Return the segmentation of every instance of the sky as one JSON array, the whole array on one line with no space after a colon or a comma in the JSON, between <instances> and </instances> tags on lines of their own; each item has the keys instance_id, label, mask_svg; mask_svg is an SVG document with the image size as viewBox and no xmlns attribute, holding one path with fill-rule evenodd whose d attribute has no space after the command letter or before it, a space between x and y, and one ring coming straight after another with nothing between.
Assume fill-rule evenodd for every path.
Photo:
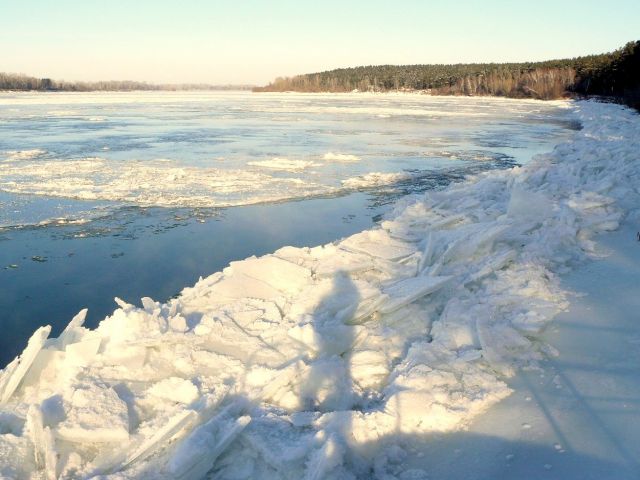
<instances>
[{"instance_id":1,"label":"sky","mask_svg":"<svg viewBox=\"0 0 640 480\"><path fill-rule=\"evenodd\" d=\"M0 71L68 80L133 80L163 83L264 84L277 77L358 65L524 61L571 57L615 50L631 40L640 40L640 0L537 0L532 2L511 0L375 0L271 1L239 0L0 0Z\"/></svg>"}]
</instances>

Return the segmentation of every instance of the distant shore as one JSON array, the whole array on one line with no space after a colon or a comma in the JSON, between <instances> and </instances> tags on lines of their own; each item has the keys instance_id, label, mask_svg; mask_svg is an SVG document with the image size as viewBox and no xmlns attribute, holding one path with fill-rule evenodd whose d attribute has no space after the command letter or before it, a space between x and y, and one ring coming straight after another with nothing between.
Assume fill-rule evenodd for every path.
<instances>
[{"instance_id":1,"label":"distant shore","mask_svg":"<svg viewBox=\"0 0 640 480\"><path fill-rule=\"evenodd\" d=\"M289 77L279 77L267 85L252 90L262 92L342 92L365 91L377 92L396 91L413 91L439 95L496 96L516 98L530 98L546 100L574 97L607 97L613 101L640 109L640 41L632 41L614 52L574 58L539 62L405 65L373 65L338 69Z\"/></svg>"}]
</instances>

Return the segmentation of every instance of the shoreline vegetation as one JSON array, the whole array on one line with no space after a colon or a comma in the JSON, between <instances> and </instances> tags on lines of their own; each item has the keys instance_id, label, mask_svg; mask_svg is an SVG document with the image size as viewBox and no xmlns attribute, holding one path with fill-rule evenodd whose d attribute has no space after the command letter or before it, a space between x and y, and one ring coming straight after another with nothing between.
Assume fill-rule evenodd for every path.
<instances>
[{"instance_id":1,"label":"shoreline vegetation","mask_svg":"<svg viewBox=\"0 0 640 480\"><path fill-rule=\"evenodd\" d=\"M251 90L256 86L245 84L235 84L217 85L196 83L192 84L158 84L134 81L113 81L77 82L34 77L22 74L0 72L0 90L19 91L85 92L100 91L206 91Z\"/></svg>"},{"instance_id":2,"label":"shoreline vegetation","mask_svg":"<svg viewBox=\"0 0 640 480\"><path fill-rule=\"evenodd\" d=\"M392 65L364 66L277 78L266 86L253 88L253 92L350 92L354 91L375 92L403 91L422 92L434 95L500 96L515 98L530 98L546 100L580 96L599 96L640 109L640 41L631 41L621 48L611 53L540 62L410 65L396 66Z\"/></svg>"}]
</instances>

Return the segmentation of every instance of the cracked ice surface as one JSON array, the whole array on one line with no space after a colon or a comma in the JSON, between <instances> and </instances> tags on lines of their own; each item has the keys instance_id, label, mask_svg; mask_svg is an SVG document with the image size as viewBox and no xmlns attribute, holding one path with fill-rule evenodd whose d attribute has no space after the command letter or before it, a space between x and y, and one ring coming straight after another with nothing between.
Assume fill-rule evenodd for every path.
<instances>
[{"instance_id":1,"label":"cracked ice surface","mask_svg":"<svg viewBox=\"0 0 640 480\"><path fill-rule=\"evenodd\" d=\"M94 330L83 328L84 312L79 313L59 339L47 339L48 329L38 329L22 356L5 368L0 378L0 475L24 478L206 478L271 478L276 479L367 478L401 474L402 438L407 435L457 429L510 393L504 381L519 367L536 362L544 348L535 336L568 303L555 277L586 257L597 255L590 237L599 232L617 228L620 217L638 206L640 119L634 112L616 105L581 102L571 107L584 128L550 154L539 156L525 167L485 173L403 204L378 228L317 248L285 247L267 256L239 261L185 289L179 297L163 304L144 297L141 308L117 300L119 307Z\"/></svg>"}]
</instances>

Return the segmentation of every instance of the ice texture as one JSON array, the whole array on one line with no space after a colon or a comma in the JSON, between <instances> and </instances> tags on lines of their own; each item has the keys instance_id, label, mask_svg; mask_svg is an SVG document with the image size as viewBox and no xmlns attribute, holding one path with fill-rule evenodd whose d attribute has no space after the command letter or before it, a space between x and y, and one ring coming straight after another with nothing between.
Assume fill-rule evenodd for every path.
<instances>
[{"instance_id":1,"label":"ice texture","mask_svg":"<svg viewBox=\"0 0 640 480\"><path fill-rule=\"evenodd\" d=\"M124 202L145 206L180 206L209 207L248 204L324 194L334 191L331 187L295 177L291 178L276 177L250 170L191 167L179 165L176 161L165 159L132 161L124 165L120 162L98 157L91 157L75 159L41 159L28 156L9 156L3 164L0 174L0 190L16 194L42 195L83 200L96 200ZM271 169L276 165L282 170L282 162L275 164L269 161ZM295 171L301 171L300 164L295 164Z\"/></svg>"},{"instance_id":2,"label":"ice texture","mask_svg":"<svg viewBox=\"0 0 640 480\"><path fill-rule=\"evenodd\" d=\"M569 140L523 167L485 173L398 204L394 212L377 228L316 248L284 247L269 255L242 260L196 283L165 304L144 297L139 307L116 299L119 307L94 330L83 328L84 311L80 313L58 339L46 340L48 328L37 330L22 356L5 368L1 376L0 461L3 476L39 475L45 478L206 478L261 479L385 478L388 462L401 462L399 444L411 435L457 430L511 392L504 381L520 367L535 364L544 348L535 336L568 303L556 277L590 256L599 255L591 238L599 232L616 228L623 214L637 209L640 180L640 117L629 109L611 104L581 102L570 105L583 127Z\"/></svg>"},{"instance_id":3,"label":"ice texture","mask_svg":"<svg viewBox=\"0 0 640 480\"><path fill-rule=\"evenodd\" d=\"M393 173L371 172L366 174L354 177L347 178L341 182L345 188L358 189L370 188L392 184L405 180L408 180L412 177L406 173Z\"/></svg>"},{"instance_id":4,"label":"ice texture","mask_svg":"<svg viewBox=\"0 0 640 480\"><path fill-rule=\"evenodd\" d=\"M320 164L311 161L299 160L293 160L285 158L275 157L269 160L257 161L252 161L248 162L248 165L270 169L277 170L291 171L296 172L307 168L320 166Z\"/></svg>"},{"instance_id":5,"label":"ice texture","mask_svg":"<svg viewBox=\"0 0 640 480\"><path fill-rule=\"evenodd\" d=\"M391 95L253 94L246 92L59 92L52 96L38 92L0 92L0 195L0 229L30 226L82 224L123 212L122 207L209 208L343 195L356 190L375 189L377 194L395 196L429 188L434 184L460 178L465 172L504 167L530 160L530 152L547 150L559 137L568 134L566 101L536 103L529 100L470 97L437 97L414 94ZM56 135L33 135L33 129L55 129ZM391 117L401 118L401 123L380 120Z\"/></svg>"}]
</instances>

